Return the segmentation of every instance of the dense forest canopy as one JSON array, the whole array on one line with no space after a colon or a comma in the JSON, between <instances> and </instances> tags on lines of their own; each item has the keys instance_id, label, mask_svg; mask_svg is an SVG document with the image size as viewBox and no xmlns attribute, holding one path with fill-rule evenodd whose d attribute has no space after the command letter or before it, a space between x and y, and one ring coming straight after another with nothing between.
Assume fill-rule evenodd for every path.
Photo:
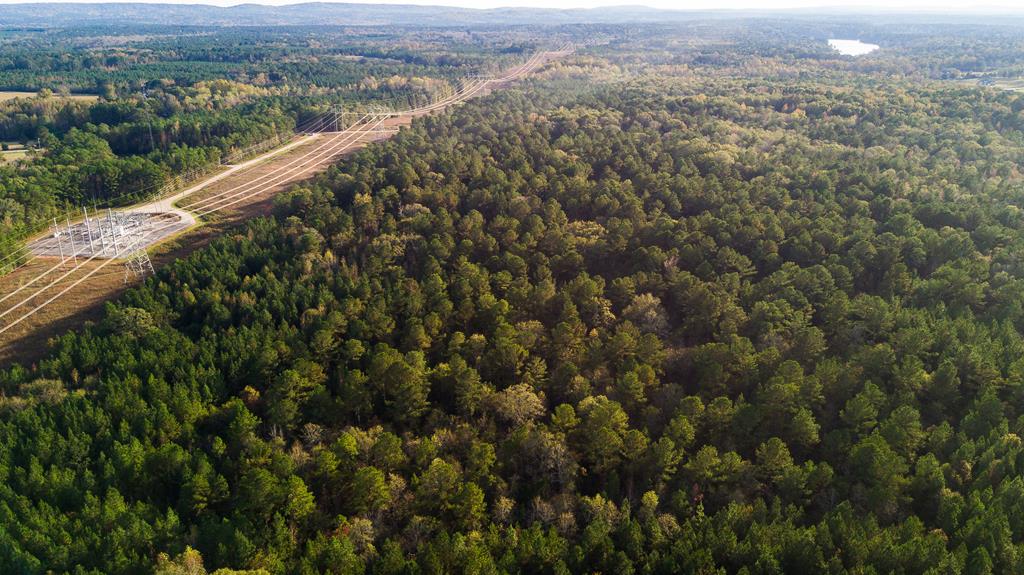
<instances>
[{"instance_id":1,"label":"dense forest canopy","mask_svg":"<svg viewBox=\"0 0 1024 575\"><path fill-rule=\"evenodd\" d=\"M983 574L1024 572L1024 177L1024 95L942 79L952 53L932 49L945 32L929 23L909 22L899 47L859 59L843 58L806 39L804 22L724 22L696 36L688 25L585 29L594 44L519 86L427 118L280 196L275 211L175 263L108 306L103 320L57 338L46 360L0 372L0 571L19 573L194 573L239 570L273 573L859 573ZM962 53L989 54L976 71L997 74L1020 65L1006 48L1024 42L1024 29L979 24L959 41ZM100 136L76 126L63 139Z\"/></svg>"}]
</instances>

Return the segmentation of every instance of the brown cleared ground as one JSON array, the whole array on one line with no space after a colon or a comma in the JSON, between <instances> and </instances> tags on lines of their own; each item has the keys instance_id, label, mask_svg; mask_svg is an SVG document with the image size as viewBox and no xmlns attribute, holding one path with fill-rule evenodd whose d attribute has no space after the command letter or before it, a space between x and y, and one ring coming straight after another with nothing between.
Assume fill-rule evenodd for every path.
<instances>
[{"instance_id":1,"label":"brown cleared ground","mask_svg":"<svg viewBox=\"0 0 1024 575\"><path fill-rule=\"evenodd\" d=\"M202 213L209 208L219 209L214 219L220 220L230 216L230 212L242 209L247 205L262 198L276 194L292 185L324 170L338 159L365 147L372 139L370 135L363 135L342 153L334 153L300 169L299 165L289 166L294 162L307 155L324 143L322 137L311 141L244 171L227 177L179 201L177 206L190 211ZM306 159L311 161L318 156L314 155Z\"/></svg>"},{"instance_id":2,"label":"brown cleared ground","mask_svg":"<svg viewBox=\"0 0 1024 575\"><path fill-rule=\"evenodd\" d=\"M125 289L125 267L119 263L110 263L60 298L3 334L3 343L0 347L0 364L20 363L27 366L43 357L49 348L47 343L49 339L85 322L95 320L101 317L104 302L118 295ZM60 258L36 258L26 267L0 278L0 293L9 293L24 284L29 279L46 270L58 262ZM16 317L37 306L63 288L56 287L41 293L6 317ZM94 260L67 278L70 282L82 277L103 263L99 260ZM21 298L16 296L0 304L4 311ZM32 293L49 281L25 289L22 293Z\"/></svg>"},{"instance_id":3,"label":"brown cleared ground","mask_svg":"<svg viewBox=\"0 0 1024 575\"><path fill-rule=\"evenodd\" d=\"M17 160L25 157L29 154L29 150L25 149L18 149L14 150L0 151L0 162L13 162Z\"/></svg>"},{"instance_id":4,"label":"brown cleared ground","mask_svg":"<svg viewBox=\"0 0 1024 575\"><path fill-rule=\"evenodd\" d=\"M24 158L32 151L26 146L19 142L0 142L0 163L11 162ZM1 149L5 147L8 149Z\"/></svg>"},{"instance_id":5,"label":"brown cleared ground","mask_svg":"<svg viewBox=\"0 0 1024 575\"><path fill-rule=\"evenodd\" d=\"M36 98L38 94L37 92L18 91L0 91L0 101L8 100L18 98ZM64 96L53 94L49 98L55 98L72 100L91 101L97 101L100 96L87 94L72 94Z\"/></svg>"},{"instance_id":6,"label":"brown cleared ground","mask_svg":"<svg viewBox=\"0 0 1024 575\"><path fill-rule=\"evenodd\" d=\"M0 101L3 101L18 98L36 98L38 94L37 92L18 91L0 91ZM54 98L87 101L97 101L100 96L87 94L73 94L65 96L54 94L48 97Z\"/></svg>"}]
</instances>

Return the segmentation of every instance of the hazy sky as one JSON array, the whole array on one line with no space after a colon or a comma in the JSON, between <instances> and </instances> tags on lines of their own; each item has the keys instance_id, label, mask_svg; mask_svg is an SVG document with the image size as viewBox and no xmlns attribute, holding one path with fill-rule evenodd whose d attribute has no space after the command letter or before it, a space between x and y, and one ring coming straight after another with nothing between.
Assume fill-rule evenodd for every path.
<instances>
[{"instance_id":1,"label":"hazy sky","mask_svg":"<svg viewBox=\"0 0 1024 575\"><path fill-rule=\"evenodd\" d=\"M829 7L901 9L935 11L1008 11L1024 11L1024 0L870 0L669 0L339 0L370 3L443 5L476 8L490 8L508 6L533 6L563 8L584 8L614 5L640 5L670 9L775 9ZM134 1L167 3L233 5L247 2L276 5L297 3L310 0L103 0L108 1ZM0 0L0 4L30 1L97 1L93 0Z\"/></svg>"}]
</instances>

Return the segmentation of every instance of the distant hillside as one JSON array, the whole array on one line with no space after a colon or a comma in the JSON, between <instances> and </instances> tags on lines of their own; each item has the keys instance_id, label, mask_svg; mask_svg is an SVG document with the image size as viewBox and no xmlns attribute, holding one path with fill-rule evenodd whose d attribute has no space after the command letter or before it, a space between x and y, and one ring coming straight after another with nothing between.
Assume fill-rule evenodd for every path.
<instances>
[{"instance_id":1,"label":"distant hillside","mask_svg":"<svg viewBox=\"0 0 1024 575\"><path fill-rule=\"evenodd\" d=\"M279 6L252 4L224 7L198 4L108 3L29 3L0 5L0 29L35 27L62 27L134 25L208 26L343 25L489 26L504 25L621 24L659 23L725 19L795 19L834 20L839 22L866 19L875 25L909 20L920 23L964 25L974 23L1022 25L1021 13L973 11L953 12L904 12L881 9L855 9L827 8L788 10L664 10L635 5L581 9L505 8L481 10L441 6L366 4L316 2Z\"/></svg>"},{"instance_id":2,"label":"distant hillside","mask_svg":"<svg viewBox=\"0 0 1024 575\"><path fill-rule=\"evenodd\" d=\"M159 24L213 26L290 25L324 24L329 25L431 25L436 26L544 24L653 22L675 19L692 18L694 13L662 10L633 6L564 10L528 8L505 8L482 10L437 6L326 3L308 3L285 6L269 6L253 4L225 7L195 4L191 5L128 3L68 3L34 4L5 4L0 11L0 26L38 26L59 27L102 24Z\"/></svg>"}]
</instances>

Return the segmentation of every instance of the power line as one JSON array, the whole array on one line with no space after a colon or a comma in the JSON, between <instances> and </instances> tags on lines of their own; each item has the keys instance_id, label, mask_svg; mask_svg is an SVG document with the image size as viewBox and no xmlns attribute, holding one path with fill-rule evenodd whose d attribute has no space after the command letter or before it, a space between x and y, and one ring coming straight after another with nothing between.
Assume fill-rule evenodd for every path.
<instances>
[{"instance_id":1,"label":"power line","mask_svg":"<svg viewBox=\"0 0 1024 575\"><path fill-rule=\"evenodd\" d=\"M542 65L547 58L572 52L570 46L558 52L538 52L525 62L499 78L472 79L450 95L430 104L399 111L370 111L350 126L311 151L268 174L275 177L258 185L253 185L267 175L194 203L190 207L203 206L196 211L196 217L201 218L270 190L279 181L295 173L300 173L326 159L343 152L359 141L363 134L375 132L389 116L424 113L466 100L484 89L492 82L501 83L520 77ZM109 258L64 289L0 329L0 334L9 330L90 277L115 259L119 254L126 253L126 266L139 277L154 270L145 248L146 238L180 223L176 221L145 231L140 230L122 251L118 243L119 234L124 244L125 221L120 221L120 229L108 206L108 221L115 257ZM77 257L86 249L84 243L81 250L74 246L74 232L67 218L69 238L73 246L71 252L76 264L59 277L20 301L0 314L4 317L65 279L107 251L106 240L101 219L99 234L102 247L100 251L95 250L91 221L86 210L83 220L86 230L90 256L79 264ZM64 264L62 239L58 229L55 233L63 261L0 299L0 303L15 295ZM339 114L336 110L319 114L321 127L332 123L337 130Z\"/></svg>"}]
</instances>

